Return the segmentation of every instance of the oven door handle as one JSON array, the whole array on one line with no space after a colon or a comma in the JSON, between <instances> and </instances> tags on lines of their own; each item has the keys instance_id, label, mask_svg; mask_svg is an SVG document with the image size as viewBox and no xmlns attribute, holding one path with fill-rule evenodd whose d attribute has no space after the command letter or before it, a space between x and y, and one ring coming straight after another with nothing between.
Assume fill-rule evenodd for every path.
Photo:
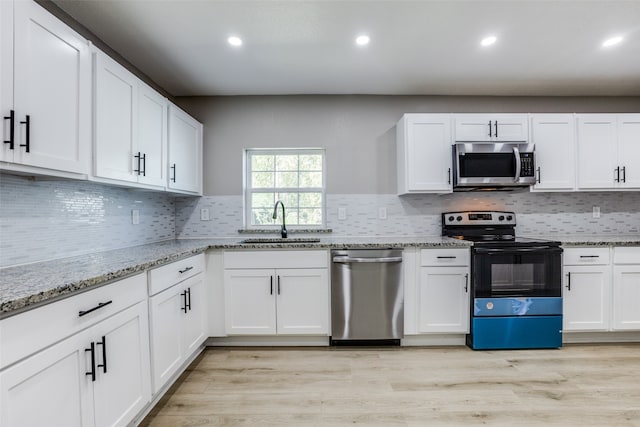
<instances>
[{"instance_id":1,"label":"oven door handle","mask_svg":"<svg viewBox=\"0 0 640 427\"><path fill-rule=\"evenodd\" d=\"M520 178L521 172L521 160L519 151L517 147L513 147L513 151L515 159L516 169L514 178L514 182L518 182Z\"/></svg>"},{"instance_id":2,"label":"oven door handle","mask_svg":"<svg viewBox=\"0 0 640 427\"><path fill-rule=\"evenodd\" d=\"M562 249L558 247L540 246L535 247L519 248L483 248L477 247L472 250L476 253L487 254L497 254L520 253L545 252L553 253L558 252L562 252Z\"/></svg>"}]
</instances>

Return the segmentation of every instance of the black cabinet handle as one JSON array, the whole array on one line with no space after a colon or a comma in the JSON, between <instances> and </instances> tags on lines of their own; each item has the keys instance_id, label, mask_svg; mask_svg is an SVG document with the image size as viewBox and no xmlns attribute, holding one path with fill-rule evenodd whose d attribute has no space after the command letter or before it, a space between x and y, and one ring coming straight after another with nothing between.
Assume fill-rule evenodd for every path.
<instances>
[{"instance_id":1,"label":"black cabinet handle","mask_svg":"<svg viewBox=\"0 0 640 427\"><path fill-rule=\"evenodd\" d=\"M179 270L179 273L182 274L191 270L195 267L191 266L189 266L182 270Z\"/></svg>"},{"instance_id":2,"label":"black cabinet handle","mask_svg":"<svg viewBox=\"0 0 640 427\"><path fill-rule=\"evenodd\" d=\"M270 295L273 295L273 276L271 276L270 279Z\"/></svg>"},{"instance_id":3,"label":"black cabinet handle","mask_svg":"<svg viewBox=\"0 0 640 427\"><path fill-rule=\"evenodd\" d=\"M146 153L143 153L142 158L142 175L145 176L146 176Z\"/></svg>"},{"instance_id":4,"label":"black cabinet handle","mask_svg":"<svg viewBox=\"0 0 640 427\"><path fill-rule=\"evenodd\" d=\"M599 256L597 255L580 255L580 258L599 258Z\"/></svg>"},{"instance_id":5,"label":"black cabinet handle","mask_svg":"<svg viewBox=\"0 0 640 427\"><path fill-rule=\"evenodd\" d=\"M496 119L495 124L495 135L494 135L497 139L498 135L498 123Z\"/></svg>"},{"instance_id":6,"label":"black cabinet handle","mask_svg":"<svg viewBox=\"0 0 640 427\"><path fill-rule=\"evenodd\" d=\"M140 175L141 173L141 154L139 151L134 157L137 161L137 169L134 169L134 172L138 174L136 175Z\"/></svg>"},{"instance_id":7,"label":"black cabinet handle","mask_svg":"<svg viewBox=\"0 0 640 427\"><path fill-rule=\"evenodd\" d=\"M571 289L571 272L567 273L567 285L566 287L569 292Z\"/></svg>"},{"instance_id":8,"label":"black cabinet handle","mask_svg":"<svg viewBox=\"0 0 640 427\"><path fill-rule=\"evenodd\" d=\"M25 121L21 121L20 123L26 125L25 140L25 144L20 144L21 147L25 147L25 150L28 154L30 151L30 116L26 115Z\"/></svg>"},{"instance_id":9,"label":"black cabinet handle","mask_svg":"<svg viewBox=\"0 0 640 427\"><path fill-rule=\"evenodd\" d=\"M618 167L614 170L616 174L616 178L613 180L616 182L620 182L620 167Z\"/></svg>"},{"instance_id":10,"label":"black cabinet handle","mask_svg":"<svg viewBox=\"0 0 640 427\"><path fill-rule=\"evenodd\" d=\"M465 274L465 284L464 289L467 294L468 292L468 288L469 274L467 274L469 273Z\"/></svg>"},{"instance_id":11,"label":"black cabinet handle","mask_svg":"<svg viewBox=\"0 0 640 427\"><path fill-rule=\"evenodd\" d=\"M101 341L95 344L102 346L102 359L103 363L97 365L98 368L102 367L103 369L103 373L107 374L107 366L106 345L106 337L102 335Z\"/></svg>"},{"instance_id":12,"label":"black cabinet handle","mask_svg":"<svg viewBox=\"0 0 640 427\"><path fill-rule=\"evenodd\" d=\"M84 374L89 375L90 375L94 383L96 380L96 376L95 355L95 344L91 341L90 348L86 349L85 348L85 352L91 352L91 371Z\"/></svg>"},{"instance_id":13,"label":"black cabinet handle","mask_svg":"<svg viewBox=\"0 0 640 427\"><path fill-rule=\"evenodd\" d=\"M279 296L281 292L280 291L280 277L278 274L277 279L277 293Z\"/></svg>"},{"instance_id":14,"label":"black cabinet handle","mask_svg":"<svg viewBox=\"0 0 640 427\"><path fill-rule=\"evenodd\" d=\"M191 311L191 293L190 288L187 288L186 292L186 296L187 300L186 301L186 305L189 311Z\"/></svg>"},{"instance_id":15,"label":"black cabinet handle","mask_svg":"<svg viewBox=\"0 0 640 427\"><path fill-rule=\"evenodd\" d=\"M187 313L188 309L187 302L187 291L186 290L183 292L179 295L183 297L184 306L180 309L185 313Z\"/></svg>"},{"instance_id":16,"label":"black cabinet handle","mask_svg":"<svg viewBox=\"0 0 640 427\"><path fill-rule=\"evenodd\" d=\"M2 141L6 144L10 144L9 147L12 150L14 150L14 146L15 124L15 112L14 110L10 110L10 115L8 116L4 116L4 120L10 120L9 131L9 140L7 141Z\"/></svg>"},{"instance_id":17,"label":"black cabinet handle","mask_svg":"<svg viewBox=\"0 0 640 427\"><path fill-rule=\"evenodd\" d=\"M626 183L626 166L623 166L622 169L622 182Z\"/></svg>"},{"instance_id":18,"label":"black cabinet handle","mask_svg":"<svg viewBox=\"0 0 640 427\"><path fill-rule=\"evenodd\" d=\"M454 256L437 256L437 259L455 259L458 257Z\"/></svg>"},{"instance_id":19,"label":"black cabinet handle","mask_svg":"<svg viewBox=\"0 0 640 427\"><path fill-rule=\"evenodd\" d=\"M174 163L172 167L171 165L171 169L173 170L173 177L171 179L175 184L176 180L176 164Z\"/></svg>"},{"instance_id":20,"label":"black cabinet handle","mask_svg":"<svg viewBox=\"0 0 640 427\"><path fill-rule=\"evenodd\" d=\"M539 166L537 169L537 175L538 175L537 179L537 183L541 183L541 169Z\"/></svg>"},{"instance_id":21,"label":"black cabinet handle","mask_svg":"<svg viewBox=\"0 0 640 427\"><path fill-rule=\"evenodd\" d=\"M451 168L448 168L448 184L451 184Z\"/></svg>"},{"instance_id":22,"label":"black cabinet handle","mask_svg":"<svg viewBox=\"0 0 640 427\"><path fill-rule=\"evenodd\" d=\"M90 313L106 306L112 303L112 300L110 300L104 303L99 303L97 306L85 311L79 311L79 317L81 317Z\"/></svg>"},{"instance_id":23,"label":"black cabinet handle","mask_svg":"<svg viewBox=\"0 0 640 427\"><path fill-rule=\"evenodd\" d=\"M488 126L489 126L489 132L488 136L491 137L492 135L492 123L490 119Z\"/></svg>"}]
</instances>

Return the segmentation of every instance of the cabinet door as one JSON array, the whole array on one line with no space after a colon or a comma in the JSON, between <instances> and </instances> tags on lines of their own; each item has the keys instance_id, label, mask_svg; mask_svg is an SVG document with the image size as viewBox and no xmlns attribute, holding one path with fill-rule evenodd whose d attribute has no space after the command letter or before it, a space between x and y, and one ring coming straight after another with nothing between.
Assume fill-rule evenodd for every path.
<instances>
[{"instance_id":1,"label":"cabinet door","mask_svg":"<svg viewBox=\"0 0 640 427\"><path fill-rule=\"evenodd\" d=\"M85 350L87 339L81 334L77 334L24 360L0 373L0 402L2 402L0 413L0 425L15 427L49 426L54 427L80 427L93 425L92 379L84 374L90 371L90 359Z\"/></svg>"},{"instance_id":2,"label":"cabinet door","mask_svg":"<svg viewBox=\"0 0 640 427\"><path fill-rule=\"evenodd\" d=\"M616 137L617 119L615 115L578 115L578 187L582 189L595 188L613 188L615 183L617 162L617 141Z\"/></svg>"},{"instance_id":3,"label":"cabinet door","mask_svg":"<svg viewBox=\"0 0 640 427\"><path fill-rule=\"evenodd\" d=\"M611 269L607 266L565 266L565 270L563 294L563 331L578 331L582 330L597 331L604 331L609 329L609 303Z\"/></svg>"},{"instance_id":4,"label":"cabinet door","mask_svg":"<svg viewBox=\"0 0 640 427\"><path fill-rule=\"evenodd\" d=\"M138 111L137 138L134 156L139 153L143 158L140 162L140 170L138 166L138 160L134 159L134 170L139 169L138 182L160 187L165 187L167 183L166 179L167 159L167 100L154 90L140 81L138 96Z\"/></svg>"},{"instance_id":5,"label":"cabinet door","mask_svg":"<svg viewBox=\"0 0 640 427\"><path fill-rule=\"evenodd\" d=\"M225 302L226 332L230 335L276 335L276 325L275 274L274 270L249 269L245 270L225 270L224 276Z\"/></svg>"},{"instance_id":6,"label":"cabinet door","mask_svg":"<svg viewBox=\"0 0 640 427\"><path fill-rule=\"evenodd\" d=\"M623 114L618 116L618 166L622 169L620 186L626 188L640 188L640 114Z\"/></svg>"},{"instance_id":7,"label":"cabinet door","mask_svg":"<svg viewBox=\"0 0 640 427\"><path fill-rule=\"evenodd\" d=\"M203 274L198 274L180 285L183 290L187 292L188 307L186 312L183 316L183 353L186 358L193 354L204 341L207 337L206 330L207 315L206 306L206 299Z\"/></svg>"},{"instance_id":8,"label":"cabinet door","mask_svg":"<svg viewBox=\"0 0 640 427\"><path fill-rule=\"evenodd\" d=\"M537 182L534 187L534 191L553 190L573 190L576 186L575 135L575 117L571 114L540 114L531 116L532 143L534 143L537 168Z\"/></svg>"},{"instance_id":9,"label":"cabinet door","mask_svg":"<svg viewBox=\"0 0 640 427\"><path fill-rule=\"evenodd\" d=\"M454 115L455 129L455 142L462 142L491 141L493 138L494 129L493 122L493 117L485 115Z\"/></svg>"},{"instance_id":10,"label":"cabinet door","mask_svg":"<svg viewBox=\"0 0 640 427\"><path fill-rule=\"evenodd\" d=\"M94 385L95 426L127 426L151 399L150 387L148 318L147 301L142 301L128 309L102 322L91 329L96 345L97 378Z\"/></svg>"},{"instance_id":11,"label":"cabinet door","mask_svg":"<svg viewBox=\"0 0 640 427\"><path fill-rule=\"evenodd\" d=\"M182 326L182 319L185 314L183 289L176 285L150 298L150 304L151 355L153 386L153 393L158 392L179 368L183 361Z\"/></svg>"},{"instance_id":12,"label":"cabinet door","mask_svg":"<svg viewBox=\"0 0 640 427\"><path fill-rule=\"evenodd\" d=\"M16 141L14 161L21 164L84 174L89 172L89 161L91 106L91 62L88 42L36 3L31 1L17 1L13 3L15 8L14 47L14 102L16 114Z\"/></svg>"},{"instance_id":13,"label":"cabinet door","mask_svg":"<svg viewBox=\"0 0 640 427\"><path fill-rule=\"evenodd\" d=\"M169 179L168 188L198 194L202 194L202 125L177 107L169 105Z\"/></svg>"},{"instance_id":14,"label":"cabinet door","mask_svg":"<svg viewBox=\"0 0 640 427\"><path fill-rule=\"evenodd\" d=\"M447 193L452 191L451 163L452 159L451 123L450 116L445 114L440 115L422 114L407 114L398 126L403 128L398 131L399 156L398 160L399 186L400 193L422 192L442 192Z\"/></svg>"},{"instance_id":15,"label":"cabinet door","mask_svg":"<svg viewBox=\"0 0 640 427\"><path fill-rule=\"evenodd\" d=\"M508 114L503 115L495 115L491 117L494 122L494 132L492 140L495 141L524 142L528 141L528 121L526 115Z\"/></svg>"},{"instance_id":16,"label":"cabinet door","mask_svg":"<svg viewBox=\"0 0 640 427\"><path fill-rule=\"evenodd\" d=\"M94 151L95 175L100 177L132 182L137 182L137 177L133 172L134 153L133 153L137 107L136 103L138 80L134 75L102 52L96 51L94 55L95 68L95 127L94 131L95 139Z\"/></svg>"},{"instance_id":17,"label":"cabinet door","mask_svg":"<svg viewBox=\"0 0 640 427\"><path fill-rule=\"evenodd\" d=\"M465 333L469 332L469 314L470 310L469 295L469 271L467 267L421 267L420 282L418 288L418 332L450 333L454 332Z\"/></svg>"},{"instance_id":18,"label":"cabinet door","mask_svg":"<svg viewBox=\"0 0 640 427\"><path fill-rule=\"evenodd\" d=\"M5 144L4 141L10 141L10 127L11 129L10 114L14 108L13 101L13 1L0 1L0 116L3 120L0 128L2 132L2 137L0 151L0 161L4 161L13 162L15 148L12 150L9 144Z\"/></svg>"},{"instance_id":19,"label":"cabinet door","mask_svg":"<svg viewBox=\"0 0 640 427\"><path fill-rule=\"evenodd\" d=\"M613 322L612 329L617 330L640 330L640 265L614 266L613 289Z\"/></svg>"},{"instance_id":20,"label":"cabinet door","mask_svg":"<svg viewBox=\"0 0 640 427\"><path fill-rule=\"evenodd\" d=\"M327 269L284 269L276 271L277 319L277 334L282 335L329 335L329 283Z\"/></svg>"}]
</instances>

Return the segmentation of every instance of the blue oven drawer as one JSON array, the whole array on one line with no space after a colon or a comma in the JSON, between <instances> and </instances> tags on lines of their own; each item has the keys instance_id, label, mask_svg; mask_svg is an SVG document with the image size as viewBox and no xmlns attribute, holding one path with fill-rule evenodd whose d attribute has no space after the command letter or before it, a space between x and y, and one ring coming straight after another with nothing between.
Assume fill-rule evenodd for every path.
<instances>
[{"instance_id":1,"label":"blue oven drawer","mask_svg":"<svg viewBox=\"0 0 640 427\"><path fill-rule=\"evenodd\" d=\"M522 297L507 297L503 298L474 298L474 316L479 317L490 316L488 317L505 316L531 316L554 315L562 315L562 297L534 297L530 298Z\"/></svg>"},{"instance_id":2,"label":"blue oven drawer","mask_svg":"<svg viewBox=\"0 0 640 427\"><path fill-rule=\"evenodd\" d=\"M519 349L558 348L562 346L562 315L557 316L493 317L479 317L473 318L469 346L474 349Z\"/></svg>"}]
</instances>

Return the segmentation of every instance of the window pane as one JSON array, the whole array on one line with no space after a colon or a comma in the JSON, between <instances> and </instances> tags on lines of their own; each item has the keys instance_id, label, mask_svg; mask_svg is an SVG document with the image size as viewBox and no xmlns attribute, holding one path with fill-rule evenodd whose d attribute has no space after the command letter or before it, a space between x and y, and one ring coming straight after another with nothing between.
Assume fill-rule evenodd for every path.
<instances>
[{"instance_id":1,"label":"window pane","mask_svg":"<svg viewBox=\"0 0 640 427\"><path fill-rule=\"evenodd\" d=\"M281 171L298 171L298 155L278 155L276 159L276 170Z\"/></svg>"},{"instance_id":2,"label":"window pane","mask_svg":"<svg viewBox=\"0 0 640 427\"><path fill-rule=\"evenodd\" d=\"M299 198L300 207L308 207L306 208L315 207L322 207L322 193L300 193Z\"/></svg>"},{"instance_id":3,"label":"window pane","mask_svg":"<svg viewBox=\"0 0 640 427\"><path fill-rule=\"evenodd\" d=\"M276 172L276 187L294 188L298 188L298 172Z\"/></svg>"},{"instance_id":4,"label":"window pane","mask_svg":"<svg viewBox=\"0 0 640 427\"><path fill-rule=\"evenodd\" d=\"M257 208L273 208L275 201L275 193L252 193L252 207Z\"/></svg>"},{"instance_id":5,"label":"window pane","mask_svg":"<svg viewBox=\"0 0 640 427\"><path fill-rule=\"evenodd\" d=\"M322 209L317 208L317 209L299 209L300 222L301 224L318 225L322 225Z\"/></svg>"},{"instance_id":6,"label":"window pane","mask_svg":"<svg viewBox=\"0 0 640 427\"><path fill-rule=\"evenodd\" d=\"M259 208L257 209L252 209L252 225L271 225L275 223L272 217L272 209Z\"/></svg>"},{"instance_id":7,"label":"window pane","mask_svg":"<svg viewBox=\"0 0 640 427\"><path fill-rule=\"evenodd\" d=\"M322 172L300 172L300 187L303 188L307 187L318 188L322 188Z\"/></svg>"},{"instance_id":8,"label":"window pane","mask_svg":"<svg viewBox=\"0 0 640 427\"><path fill-rule=\"evenodd\" d=\"M298 225L299 223L298 212L296 208L296 210L292 209L293 210L287 210L286 213L286 223L292 225ZM281 218L279 214L279 221L276 222L281 225Z\"/></svg>"},{"instance_id":9,"label":"window pane","mask_svg":"<svg viewBox=\"0 0 640 427\"><path fill-rule=\"evenodd\" d=\"M308 154L306 155L300 155L300 170L308 171L312 170L317 171L322 171L322 155L312 155Z\"/></svg>"},{"instance_id":10,"label":"window pane","mask_svg":"<svg viewBox=\"0 0 640 427\"><path fill-rule=\"evenodd\" d=\"M290 210L297 209L298 205L298 201L299 193L277 193L278 200L282 201L285 207L285 210ZM278 207L279 211L282 208Z\"/></svg>"},{"instance_id":11,"label":"window pane","mask_svg":"<svg viewBox=\"0 0 640 427\"><path fill-rule=\"evenodd\" d=\"M252 171L273 171L275 163L274 156L272 155L251 155L251 167Z\"/></svg>"},{"instance_id":12,"label":"window pane","mask_svg":"<svg viewBox=\"0 0 640 427\"><path fill-rule=\"evenodd\" d=\"M275 184L274 179L275 174L272 172L252 172L252 188L274 188Z\"/></svg>"}]
</instances>

